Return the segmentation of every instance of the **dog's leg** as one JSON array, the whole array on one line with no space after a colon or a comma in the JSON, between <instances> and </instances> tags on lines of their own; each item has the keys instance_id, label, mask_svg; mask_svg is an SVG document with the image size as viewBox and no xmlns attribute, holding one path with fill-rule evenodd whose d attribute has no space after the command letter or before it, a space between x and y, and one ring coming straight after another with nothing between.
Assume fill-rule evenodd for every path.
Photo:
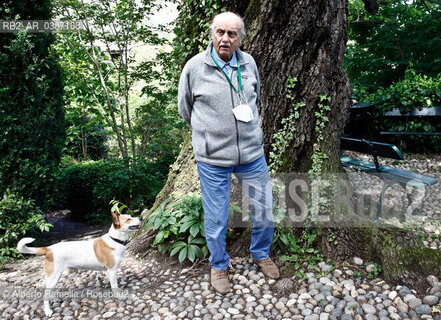
<instances>
[{"instance_id":1,"label":"dog's leg","mask_svg":"<svg viewBox=\"0 0 441 320\"><path fill-rule=\"evenodd\" d=\"M107 273L110 283L112 289L116 289L118 288L117 279L117 269L107 269Z\"/></svg>"},{"instance_id":2,"label":"dog's leg","mask_svg":"<svg viewBox=\"0 0 441 320\"><path fill-rule=\"evenodd\" d=\"M64 270L54 270L49 276L47 273L47 269L46 271L45 287L47 291L48 290L54 289L60 277ZM50 307L48 298L46 296L44 299L44 311L47 317L51 317L53 313L53 312Z\"/></svg>"}]
</instances>

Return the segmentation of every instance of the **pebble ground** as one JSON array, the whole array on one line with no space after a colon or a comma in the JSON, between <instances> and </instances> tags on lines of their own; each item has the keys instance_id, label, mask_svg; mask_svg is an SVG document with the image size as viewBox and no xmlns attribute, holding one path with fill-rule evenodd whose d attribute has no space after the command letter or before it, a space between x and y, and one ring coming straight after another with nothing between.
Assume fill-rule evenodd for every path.
<instances>
[{"instance_id":1,"label":"pebble ground","mask_svg":"<svg viewBox=\"0 0 441 320\"><path fill-rule=\"evenodd\" d=\"M208 272L184 273L180 270L166 269L156 261L141 261L129 253L122 262L118 276L120 287L129 290L130 294L127 299L93 299L87 298L52 302L53 315L51 319L177 319L303 319L307 320L344 319L440 319L441 279L433 275L426 278L430 285L425 295L419 297L413 289L402 286L393 286L378 278L371 280L356 278L351 268L344 267L336 269L325 263L320 263L320 272L306 274L306 280L300 285L294 279L285 278L277 281L266 278L249 259L233 258L230 270L232 289L229 294L223 295L214 292L209 282ZM14 266L14 271L0 273L0 285L7 287L41 288L43 284L41 266L44 258L32 257ZM17 300L0 302L0 319L45 319L40 300L30 301ZM109 283L102 272L94 271L65 273L58 283L59 288L92 288L108 287ZM355 265L363 265L361 258L354 258L351 262Z\"/></svg>"}]
</instances>

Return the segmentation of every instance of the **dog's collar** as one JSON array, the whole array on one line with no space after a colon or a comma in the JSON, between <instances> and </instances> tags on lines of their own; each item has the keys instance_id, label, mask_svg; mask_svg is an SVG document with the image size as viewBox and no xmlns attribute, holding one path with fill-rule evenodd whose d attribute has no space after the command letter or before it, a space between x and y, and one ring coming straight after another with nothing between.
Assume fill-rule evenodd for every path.
<instances>
[{"instance_id":1,"label":"dog's collar","mask_svg":"<svg viewBox=\"0 0 441 320\"><path fill-rule=\"evenodd\" d=\"M130 241L129 239L124 241L123 241L119 239L113 238L113 237L109 235L110 238L116 242L124 246L128 244Z\"/></svg>"}]
</instances>

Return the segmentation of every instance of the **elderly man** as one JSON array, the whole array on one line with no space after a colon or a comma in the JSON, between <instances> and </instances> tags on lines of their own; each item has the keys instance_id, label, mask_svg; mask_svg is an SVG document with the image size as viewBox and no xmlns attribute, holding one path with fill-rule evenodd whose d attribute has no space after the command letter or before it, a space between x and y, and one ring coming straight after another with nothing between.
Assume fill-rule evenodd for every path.
<instances>
[{"instance_id":1,"label":"elderly man","mask_svg":"<svg viewBox=\"0 0 441 320\"><path fill-rule=\"evenodd\" d=\"M251 216L253 221L250 252L254 261L268 277L279 278L279 270L269 257L269 253L274 230L274 224L272 214L272 195L267 165L263 152L263 132L260 126L257 108L260 96L260 83L256 63L250 55L241 51L238 47L245 34L243 20L237 15L230 12L218 14L214 19L211 27L212 41L205 52L200 53L188 61L181 74L178 97L178 105L179 113L192 128L192 143L200 180L204 207L206 239L210 253L211 275L211 284L217 292L225 293L230 290L228 267L230 258L226 251L226 236L230 197L231 173L235 174L249 198L251 207Z\"/></svg>"}]
</instances>

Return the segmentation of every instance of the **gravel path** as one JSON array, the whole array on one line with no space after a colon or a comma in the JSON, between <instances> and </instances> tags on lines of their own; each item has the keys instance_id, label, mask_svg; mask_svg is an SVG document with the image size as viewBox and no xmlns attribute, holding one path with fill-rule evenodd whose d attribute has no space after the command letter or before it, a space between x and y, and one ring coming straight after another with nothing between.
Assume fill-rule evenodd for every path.
<instances>
[{"instance_id":1,"label":"gravel path","mask_svg":"<svg viewBox=\"0 0 441 320\"><path fill-rule=\"evenodd\" d=\"M303 319L307 320L346 319L441 319L441 275L433 275L426 278L430 286L425 293L418 295L416 291L404 286L394 286L378 278L370 280L357 278L353 267L364 268L362 259L355 257L335 269L324 262L319 264L320 270L306 274L306 280L300 283L293 279L285 278L277 281L266 278L248 258L233 258L230 269L233 291L225 296L214 292L209 282L209 265L202 264L190 270L184 270L169 266L154 258L140 260L127 251L118 273L118 281L120 288L129 290L128 299L94 299L88 298L63 300L50 303L54 312L52 319L230 319ZM42 288L44 284L42 267L44 258L40 256L32 256L0 270L0 287ZM13 301L0 300L0 319L45 319L41 300L28 301L17 299ZM109 284L105 273L94 271L64 273L58 284L57 288L108 288ZM395 165L401 168L441 178L441 157L421 160L416 156L404 163ZM428 190L421 208L422 215L429 216L432 222L440 218L440 188L437 184ZM418 222L427 234L426 245L435 250L441 250L439 225ZM360 180L354 179L354 186L359 190L378 189L378 179L368 175ZM404 202L403 190L398 188L391 191L386 200L388 206L404 207L407 203L394 203L394 195ZM396 218L391 218L392 224L402 223Z\"/></svg>"},{"instance_id":2,"label":"gravel path","mask_svg":"<svg viewBox=\"0 0 441 320\"><path fill-rule=\"evenodd\" d=\"M66 300L52 303L53 314L52 319L221 319L302 319L309 320L320 319L440 319L441 279L431 275L427 280L431 284L426 295L418 297L415 291L403 286L391 286L381 279L361 280L354 277L354 272L349 268L344 267L332 270L331 266L324 263L320 264L321 272L307 274L307 280L300 285L287 278L277 281L266 279L263 275L249 259L232 258L231 275L233 291L225 296L214 292L210 286L208 272L198 272L198 274L182 274L180 270L165 269L155 261L141 261L128 253L121 265L118 277L121 288L130 290L129 298L124 300L83 298L79 300ZM17 271L0 273L0 285L8 287L18 286L39 288L43 286L41 266L43 261L43 257L33 257L10 268ZM24 302L19 300L14 302L0 302L0 318L5 319L44 319L41 301ZM65 273L57 286L63 288L91 288L108 287L108 282L103 273L95 271ZM353 264L363 264L362 259L354 258Z\"/></svg>"},{"instance_id":3,"label":"gravel path","mask_svg":"<svg viewBox=\"0 0 441 320\"><path fill-rule=\"evenodd\" d=\"M428 157L422 155L414 154L406 156L404 161L388 160L383 158L379 158L379 164L436 178L441 181L441 155L437 155ZM436 220L441 221L441 183L438 183L425 189L420 189L410 188L413 200L419 195L423 196L417 207L421 216L428 220ZM355 193L361 196L365 196L368 201L372 196L372 212L376 214L376 205L379 199L382 187L384 183L379 177L369 174L349 169L347 171L353 184ZM387 217L394 216L400 217L408 208L409 204L405 189L395 182L387 191L383 203L383 211ZM371 156L350 152L345 152L345 155L358 159L371 162L373 161Z\"/></svg>"}]
</instances>

